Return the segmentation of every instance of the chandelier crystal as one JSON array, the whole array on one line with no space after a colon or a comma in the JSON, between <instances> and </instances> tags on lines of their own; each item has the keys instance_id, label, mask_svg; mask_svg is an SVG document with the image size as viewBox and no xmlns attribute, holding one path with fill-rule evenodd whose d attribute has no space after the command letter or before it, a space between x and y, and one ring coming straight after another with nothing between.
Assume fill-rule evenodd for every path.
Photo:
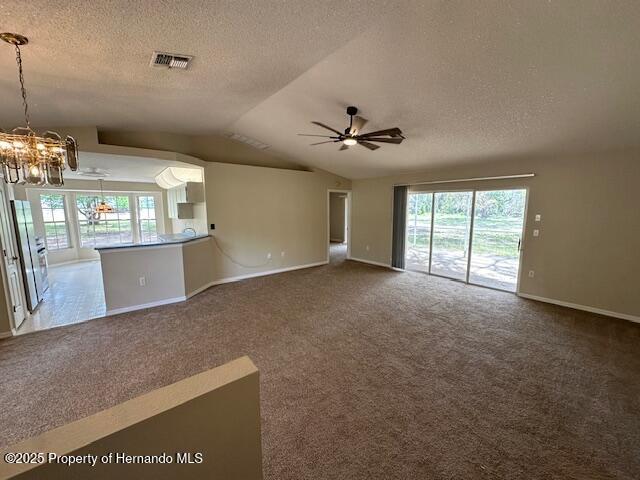
<instances>
[{"instance_id":1,"label":"chandelier crystal","mask_svg":"<svg viewBox=\"0 0 640 480\"><path fill-rule=\"evenodd\" d=\"M20 46L28 44L28 39L22 35L11 33L0 33L0 38L15 47L20 86L26 126L16 128L9 132L5 132L0 129L0 162L5 182L23 184L60 186L64 185L63 172L67 164L72 171L78 170L78 150L76 140L68 135L64 140L57 132L47 131L39 135L31 129L26 91L24 84Z\"/></svg>"}]
</instances>

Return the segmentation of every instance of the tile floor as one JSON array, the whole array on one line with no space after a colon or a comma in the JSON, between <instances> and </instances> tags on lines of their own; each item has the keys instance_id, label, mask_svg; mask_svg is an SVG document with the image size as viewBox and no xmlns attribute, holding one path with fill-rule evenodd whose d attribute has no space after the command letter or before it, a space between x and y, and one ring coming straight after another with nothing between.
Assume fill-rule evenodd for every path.
<instances>
[{"instance_id":1,"label":"tile floor","mask_svg":"<svg viewBox=\"0 0 640 480\"><path fill-rule=\"evenodd\" d=\"M105 316L106 310L101 270L101 265L99 261L84 261L76 263L49 267L49 289L45 292L43 301L35 312L22 324L17 333L21 334L44 329L81 322L90 319Z\"/></svg>"}]
</instances>

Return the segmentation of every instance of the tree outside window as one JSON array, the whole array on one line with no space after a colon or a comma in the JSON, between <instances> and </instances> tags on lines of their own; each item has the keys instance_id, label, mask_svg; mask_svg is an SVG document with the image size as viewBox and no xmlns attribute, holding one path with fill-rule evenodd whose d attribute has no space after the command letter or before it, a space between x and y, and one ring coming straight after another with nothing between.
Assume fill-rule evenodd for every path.
<instances>
[{"instance_id":1,"label":"tree outside window","mask_svg":"<svg viewBox=\"0 0 640 480\"><path fill-rule=\"evenodd\" d=\"M104 195L105 204L112 206L113 212L97 214L94 209L103 199L97 195L77 194L76 199L76 205L78 212L78 221L81 247L86 248L91 248L96 246L133 243L131 212L128 195Z\"/></svg>"}]
</instances>

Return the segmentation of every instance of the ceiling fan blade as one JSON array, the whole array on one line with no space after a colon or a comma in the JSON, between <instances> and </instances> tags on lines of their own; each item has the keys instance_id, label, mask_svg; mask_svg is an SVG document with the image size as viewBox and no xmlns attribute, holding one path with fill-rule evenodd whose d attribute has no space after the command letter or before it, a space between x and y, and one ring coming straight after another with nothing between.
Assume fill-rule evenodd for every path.
<instances>
[{"instance_id":1,"label":"ceiling fan blade","mask_svg":"<svg viewBox=\"0 0 640 480\"><path fill-rule=\"evenodd\" d=\"M379 148L380 148L380 146L370 143L366 141L358 140L358 144L363 146L369 149L370 150L375 150Z\"/></svg>"},{"instance_id":2,"label":"ceiling fan blade","mask_svg":"<svg viewBox=\"0 0 640 480\"><path fill-rule=\"evenodd\" d=\"M311 123L322 127L331 131L339 135L341 135L343 134L339 131L320 122L314 121L311 122Z\"/></svg>"},{"instance_id":3,"label":"ceiling fan blade","mask_svg":"<svg viewBox=\"0 0 640 480\"><path fill-rule=\"evenodd\" d=\"M340 146L339 151L349 150L349 146L343 143L341 147Z\"/></svg>"},{"instance_id":4,"label":"ceiling fan blade","mask_svg":"<svg viewBox=\"0 0 640 480\"><path fill-rule=\"evenodd\" d=\"M323 144L328 143L335 143L338 141L334 140L329 140L327 141L319 142L311 144L309 145L311 146Z\"/></svg>"},{"instance_id":5,"label":"ceiling fan blade","mask_svg":"<svg viewBox=\"0 0 640 480\"><path fill-rule=\"evenodd\" d=\"M296 134L299 136L315 137L330 138L338 138L338 137L326 135L322 135L306 134Z\"/></svg>"},{"instance_id":6,"label":"ceiling fan blade","mask_svg":"<svg viewBox=\"0 0 640 480\"><path fill-rule=\"evenodd\" d=\"M401 144L404 139L403 137L381 138L377 138L365 137L365 140L371 142L389 143L396 144Z\"/></svg>"},{"instance_id":7,"label":"ceiling fan blade","mask_svg":"<svg viewBox=\"0 0 640 480\"><path fill-rule=\"evenodd\" d=\"M354 116L352 126L350 132L352 135L356 134L360 131L362 130L362 129L368 121L368 120L362 117L358 116Z\"/></svg>"},{"instance_id":8,"label":"ceiling fan blade","mask_svg":"<svg viewBox=\"0 0 640 480\"><path fill-rule=\"evenodd\" d=\"M394 137L398 137L402 136L402 132L398 127L394 128L382 130L371 132L365 134L361 134L360 137L373 137L382 135L384 136L385 135Z\"/></svg>"}]
</instances>

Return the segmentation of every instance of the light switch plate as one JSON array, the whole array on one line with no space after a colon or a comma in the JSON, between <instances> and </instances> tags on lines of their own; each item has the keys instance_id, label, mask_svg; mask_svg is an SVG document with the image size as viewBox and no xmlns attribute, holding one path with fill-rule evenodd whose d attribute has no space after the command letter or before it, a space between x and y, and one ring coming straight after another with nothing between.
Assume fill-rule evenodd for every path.
<instances>
[{"instance_id":1,"label":"light switch plate","mask_svg":"<svg viewBox=\"0 0 640 480\"><path fill-rule=\"evenodd\" d=\"M536 222L540 222L541 220L541 216L540 214L536 214L535 216L535 220Z\"/></svg>"},{"instance_id":2,"label":"light switch plate","mask_svg":"<svg viewBox=\"0 0 640 480\"><path fill-rule=\"evenodd\" d=\"M538 229L534 229L533 231L533 235L534 237L538 237L539 235L539 231Z\"/></svg>"}]
</instances>

